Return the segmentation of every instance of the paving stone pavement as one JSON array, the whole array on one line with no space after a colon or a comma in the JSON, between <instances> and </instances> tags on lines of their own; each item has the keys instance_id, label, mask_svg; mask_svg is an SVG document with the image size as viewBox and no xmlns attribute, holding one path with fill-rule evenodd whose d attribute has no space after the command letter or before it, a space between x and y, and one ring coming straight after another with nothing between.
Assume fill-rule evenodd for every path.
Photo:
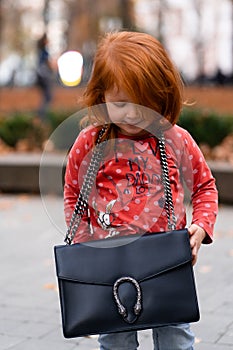
<instances>
[{"instance_id":1,"label":"paving stone pavement","mask_svg":"<svg viewBox=\"0 0 233 350\"><path fill-rule=\"evenodd\" d=\"M32 195L6 195L0 194L0 240L1 244L0 269L0 350L75 350L98 350L97 337L71 339L69 340L62 338L60 314L53 257L53 246L63 242L62 234L65 228L63 216L62 198L54 196L44 197L42 201L40 196ZM233 207L221 205L216 228L216 238L214 244L201 247L199 261L195 267L195 271L201 314L201 320L192 326L196 336L195 350L228 350L233 349L233 228L231 222ZM150 330L139 332L140 350L148 350L153 349Z\"/></svg>"}]
</instances>

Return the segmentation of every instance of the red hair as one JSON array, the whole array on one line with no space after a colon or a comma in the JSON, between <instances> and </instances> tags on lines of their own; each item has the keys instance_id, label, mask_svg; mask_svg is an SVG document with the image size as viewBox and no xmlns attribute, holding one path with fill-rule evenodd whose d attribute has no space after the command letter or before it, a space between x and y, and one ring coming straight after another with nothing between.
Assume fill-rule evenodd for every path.
<instances>
[{"instance_id":1,"label":"red hair","mask_svg":"<svg viewBox=\"0 0 233 350\"><path fill-rule=\"evenodd\" d=\"M99 104L104 103L104 95L106 91L116 87L124 91L132 98L132 102L153 109L169 120L170 124L175 124L179 117L183 102L182 97L183 84L179 73L160 42L150 35L144 33L121 31L123 32L107 33L98 46L94 61L92 75L84 93L83 100L84 104L90 107Z\"/></svg>"}]
</instances>

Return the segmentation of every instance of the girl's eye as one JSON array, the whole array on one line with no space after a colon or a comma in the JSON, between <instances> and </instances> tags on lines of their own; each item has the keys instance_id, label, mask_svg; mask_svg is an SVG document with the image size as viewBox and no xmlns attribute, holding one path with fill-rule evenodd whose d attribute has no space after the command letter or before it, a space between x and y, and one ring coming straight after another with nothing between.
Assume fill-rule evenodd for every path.
<instances>
[{"instance_id":1,"label":"girl's eye","mask_svg":"<svg viewBox=\"0 0 233 350\"><path fill-rule=\"evenodd\" d=\"M121 108L127 105L127 102L113 102L112 104L117 107Z\"/></svg>"}]
</instances>

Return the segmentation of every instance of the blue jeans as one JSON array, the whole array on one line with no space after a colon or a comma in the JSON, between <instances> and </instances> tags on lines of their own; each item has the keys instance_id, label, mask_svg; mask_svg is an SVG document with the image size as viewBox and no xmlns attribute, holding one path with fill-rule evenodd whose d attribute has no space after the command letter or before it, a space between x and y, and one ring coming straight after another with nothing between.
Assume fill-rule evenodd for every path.
<instances>
[{"instance_id":1,"label":"blue jeans","mask_svg":"<svg viewBox=\"0 0 233 350\"><path fill-rule=\"evenodd\" d=\"M177 324L175 325L163 326L152 329L153 338L154 346L154 350L193 350L194 339L194 335L190 329L189 324ZM131 332L125 332L109 334L104 334L99 336L100 350L136 350L139 345L137 338L137 334L136 330Z\"/></svg>"}]
</instances>

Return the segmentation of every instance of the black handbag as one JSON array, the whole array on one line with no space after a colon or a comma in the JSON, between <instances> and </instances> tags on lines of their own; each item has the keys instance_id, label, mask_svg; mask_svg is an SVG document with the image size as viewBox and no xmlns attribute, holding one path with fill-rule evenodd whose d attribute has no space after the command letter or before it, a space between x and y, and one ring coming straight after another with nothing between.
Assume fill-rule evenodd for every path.
<instances>
[{"instance_id":1,"label":"black handbag","mask_svg":"<svg viewBox=\"0 0 233 350\"><path fill-rule=\"evenodd\" d=\"M54 246L56 269L58 281L63 331L64 337L69 338L95 334L100 334L145 329L163 325L194 322L199 320L199 310L192 264L192 257L188 233L187 229L175 230L175 217L172 199L165 148L165 141L162 134L159 143L162 171L162 180L164 187L166 201L165 206L167 214L169 231L142 235L132 235L104 240L93 241L86 244L71 244L84 211L87 207L88 197L96 175L103 152L105 142L100 142L102 135L100 134L77 202L65 240L68 245Z\"/></svg>"}]
</instances>

